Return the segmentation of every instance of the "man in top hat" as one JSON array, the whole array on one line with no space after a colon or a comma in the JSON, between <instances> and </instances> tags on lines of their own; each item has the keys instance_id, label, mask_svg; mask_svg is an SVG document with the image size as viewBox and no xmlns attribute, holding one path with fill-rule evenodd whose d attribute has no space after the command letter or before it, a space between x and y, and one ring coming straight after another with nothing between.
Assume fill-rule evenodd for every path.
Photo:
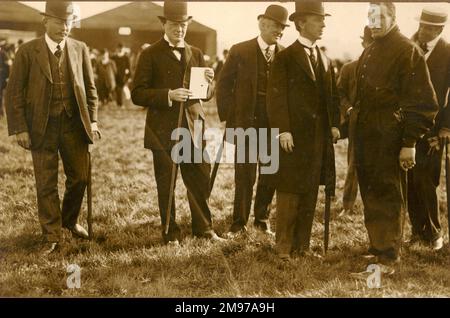
<instances>
[{"instance_id":1,"label":"man in top hat","mask_svg":"<svg viewBox=\"0 0 450 318\"><path fill-rule=\"evenodd\" d=\"M374 42L363 53L359 60L357 78L357 97L353 112L357 114L355 133L355 157L361 195L364 206L365 225L368 231L370 242L369 253L376 258L371 262L378 261L389 274L396 270L392 266L400 261L400 253L405 206L405 172L415 166L416 141L432 127L437 108L436 99L424 57L418 46L401 34L396 23L395 5L390 2L371 3L368 13L369 24Z\"/></svg>"},{"instance_id":2,"label":"man in top hat","mask_svg":"<svg viewBox=\"0 0 450 318\"><path fill-rule=\"evenodd\" d=\"M217 103L219 116L222 121L227 121L227 127L249 129L268 128L268 122L266 108L266 93L270 67L275 55L284 48L278 43L287 24L288 12L284 7L277 5L269 5L264 14L258 15L258 24L260 32L258 37L235 45L230 49L228 57L221 71L217 86ZM232 237L239 233L246 231L246 227L250 212L253 193L253 188L256 178L257 164L248 162L249 158L255 155L250 153L250 142L245 140L245 149L236 148L236 162L238 152L245 152L245 163L235 162L235 192L233 218L231 226L227 235ZM275 189L267 185L265 175L259 173L254 206L254 226L269 234L273 234L270 229L269 218L269 206L274 195ZM268 133L265 145L269 148L270 140ZM262 142L257 140L260 148Z\"/></svg>"},{"instance_id":3,"label":"man in top hat","mask_svg":"<svg viewBox=\"0 0 450 318\"><path fill-rule=\"evenodd\" d=\"M358 60L356 60L351 62L344 64L340 72L337 82L340 97L341 113L341 125L342 136L347 135L348 139L348 153L347 157L348 161L348 166L343 193L343 208L339 215L340 216L346 215L353 211L353 207L355 202L358 190L358 182L356 172L356 168L354 164L353 144L354 122L354 116L351 116L351 112L356 98L356 75ZM367 25L364 29L364 35L360 37L362 40L362 45L365 50L373 41L370 29Z\"/></svg>"},{"instance_id":4,"label":"man in top hat","mask_svg":"<svg viewBox=\"0 0 450 318\"><path fill-rule=\"evenodd\" d=\"M173 158L169 157L175 143L170 137L177 127L181 103L184 103L184 112L182 116L182 127L190 130L193 151L189 162L180 163L181 174L187 189L192 219L192 232L194 236L203 237L214 240L223 240L216 235L212 228L211 212L208 206L210 165L206 162L193 163L194 151L199 151L198 144L192 143L194 120L204 122L205 116L200 99L190 99L192 92L188 90L191 67L205 67L202 51L190 45L184 39L192 17L187 14L187 3L176 1L164 1L164 16L159 16L165 33L164 37L141 53L136 70L131 94L133 103L148 108L145 129L144 147L152 151L161 220L163 228L163 237L164 243L177 244L181 239L180 230L175 220L175 201L171 205L169 230L167 235L164 230L169 199ZM215 76L213 70L208 68L205 72L206 78L210 84Z\"/></svg>"},{"instance_id":5,"label":"man in top hat","mask_svg":"<svg viewBox=\"0 0 450 318\"><path fill-rule=\"evenodd\" d=\"M439 111L436 117L434 127L418 141L416 147L416 166L409 172L408 195L408 211L412 226L412 235L411 242L421 241L430 244L434 250L442 249L443 243L440 220L438 200L436 190L440 180L442 154L445 142L448 142L450 135L450 113L448 105L450 78L450 46L441 36L442 32L447 21L447 12L437 8L427 8L422 10L418 32L413 36L413 40L421 47L427 63L432 83L437 96Z\"/></svg>"},{"instance_id":6,"label":"man in top hat","mask_svg":"<svg viewBox=\"0 0 450 318\"><path fill-rule=\"evenodd\" d=\"M6 92L6 105L9 135L16 135L17 142L23 148L31 151L36 182L39 219L46 243L44 253L50 253L56 250L61 238L61 228L67 228L74 236L86 239L89 235L77 222L87 182L88 168L88 144L93 143L94 136L101 137L97 125L97 94L87 46L83 43L68 37L76 17L72 2L58 1L48 1L43 14L43 23L46 31L44 36L24 44L18 50L11 72ZM58 191L58 154L61 158L66 176L66 187L61 209Z\"/></svg>"},{"instance_id":7,"label":"man in top hat","mask_svg":"<svg viewBox=\"0 0 450 318\"><path fill-rule=\"evenodd\" d=\"M319 185L327 182L328 195L334 195L334 181L335 175L333 142L337 142L339 135L339 101L335 79L334 69L329 59L321 52L316 43L322 36L325 25L324 21L326 16L322 2L309 0L295 2L295 12L288 18L294 22L299 35L297 41L276 56L272 66L268 89L267 110L270 127L280 129L279 141L281 146L279 170L270 180L276 188L277 199L276 249L281 259L288 260L292 252L297 252L301 255L309 254L311 232L318 193Z\"/></svg>"}]
</instances>

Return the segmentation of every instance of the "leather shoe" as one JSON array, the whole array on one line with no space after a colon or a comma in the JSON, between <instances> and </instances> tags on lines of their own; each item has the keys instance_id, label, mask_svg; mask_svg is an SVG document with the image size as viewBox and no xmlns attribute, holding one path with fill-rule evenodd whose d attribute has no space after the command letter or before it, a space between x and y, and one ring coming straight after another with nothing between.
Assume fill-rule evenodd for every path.
<instances>
[{"instance_id":1,"label":"leather shoe","mask_svg":"<svg viewBox=\"0 0 450 318\"><path fill-rule=\"evenodd\" d=\"M56 242L47 242L49 243L45 243L41 250L41 254L44 256L47 256L58 251L59 249L59 244Z\"/></svg>"},{"instance_id":2,"label":"leather shoe","mask_svg":"<svg viewBox=\"0 0 450 318\"><path fill-rule=\"evenodd\" d=\"M444 238L440 237L439 238L433 241L432 245L432 249L436 251L441 249L443 246L443 239Z\"/></svg>"},{"instance_id":3,"label":"leather shoe","mask_svg":"<svg viewBox=\"0 0 450 318\"><path fill-rule=\"evenodd\" d=\"M210 241L217 242L224 242L227 240L225 239L220 237L214 232L210 233L209 232L206 236L206 238L210 240Z\"/></svg>"},{"instance_id":4,"label":"leather shoe","mask_svg":"<svg viewBox=\"0 0 450 318\"><path fill-rule=\"evenodd\" d=\"M89 239L89 235L87 231L80 225L78 224L74 224L76 225L72 228L70 230L73 236L79 238L88 240Z\"/></svg>"}]
</instances>

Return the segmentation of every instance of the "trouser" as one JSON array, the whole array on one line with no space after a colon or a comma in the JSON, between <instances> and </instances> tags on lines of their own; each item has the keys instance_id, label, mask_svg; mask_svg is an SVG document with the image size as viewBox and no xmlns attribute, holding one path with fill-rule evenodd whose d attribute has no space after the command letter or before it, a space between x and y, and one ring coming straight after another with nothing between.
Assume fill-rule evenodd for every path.
<instances>
[{"instance_id":1,"label":"trouser","mask_svg":"<svg viewBox=\"0 0 450 318\"><path fill-rule=\"evenodd\" d=\"M244 149L239 149L239 146L236 147L235 162L235 194L234 201L233 220L230 229L231 232L237 232L245 229L249 218L253 194L253 189L256 179L256 174L258 170L258 178L254 208L254 225L264 230L270 230L269 218L270 214L270 206L275 192L275 188L267 184L267 176L260 173L262 163L250 163L251 156L250 155L251 151L249 141L246 140L245 147L245 163L238 163L238 151L244 151ZM268 146L270 143L270 139L267 139ZM267 138L271 138L269 132ZM251 150L257 151L257 147ZM256 154L255 158L259 158ZM259 145L259 139L257 144Z\"/></svg>"},{"instance_id":2,"label":"trouser","mask_svg":"<svg viewBox=\"0 0 450 318\"><path fill-rule=\"evenodd\" d=\"M202 237L212 232L212 222L211 213L207 203L209 195L209 185L210 167L209 163L203 162L201 163L183 163L179 164L183 181L187 189L187 194L191 213L192 223L192 235ZM180 240L180 230L176 222L175 200L173 196L170 215L169 232L166 236L164 232L166 221L166 216L168 205L172 167L172 160L170 156L170 151L159 150L153 152L153 160L158 193L158 200L162 227L163 229L163 239L165 243L175 240Z\"/></svg>"},{"instance_id":3,"label":"trouser","mask_svg":"<svg viewBox=\"0 0 450 318\"><path fill-rule=\"evenodd\" d=\"M402 239L403 223L405 215L406 191L406 177L399 165L398 158L401 141L388 135L392 132L379 132L374 129L367 128L362 125L358 131L356 149L357 157L357 172L362 200L364 205L365 224L367 229L370 241L370 253L379 256L380 260L388 262L397 260L400 255L400 251Z\"/></svg>"},{"instance_id":4,"label":"trouser","mask_svg":"<svg viewBox=\"0 0 450 318\"><path fill-rule=\"evenodd\" d=\"M441 228L438 199L436 191L438 186L441 172L441 161L443 150L437 151L432 154L428 155L429 147L427 139L423 138L416 144L416 165L408 174L409 179L408 188L408 210L412 228L412 235L424 241L433 241L441 237Z\"/></svg>"},{"instance_id":5,"label":"trouser","mask_svg":"<svg viewBox=\"0 0 450 318\"><path fill-rule=\"evenodd\" d=\"M3 92L2 83L0 83L0 116L1 118L4 114L3 99Z\"/></svg>"},{"instance_id":6,"label":"trouser","mask_svg":"<svg viewBox=\"0 0 450 318\"><path fill-rule=\"evenodd\" d=\"M318 193L318 186L303 194L297 194L277 191L276 244L276 249L278 254L289 254L295 251L301 252L308 251L310 247L310 241L311 233Z\"/></svg>"},{"instance_id":7,"label":"trouser","mask_svg":"<svg viewBox=\"0 0 450 318\"><path fill-rule=\"evenodd\" d=\"M348 210L352 210L354 206L357 195L358 189L358 182L355 164L354 155L353 137L349 135L348 140L348 167L344 185L343 196L343 209Z\"/></svg>"},{"instance_id":8,"label":"trouser","mask_svg":"<svg viewBox=\"0 0 450 318\"><path fill-rule=\"evenodd\" d=\"M124 87L126 85L116 85L115 92L116 90L116 101L118 106L122 106L123 105Z\"/></svg>"},{"instance_id":9,"label":"trouser","mask_svg":"<svg viewBox=\"0 0 450 318\"><path fill-rule=\"evenodd\" d=\"M78 114L70 118L63 112L60 116L49 118L43 142L38 148L32 150L32 156L36 183L39 219L45 239L49 242L58 242L61 237L61 227L71 228L76 224L80 211L87 182L88 170L88 147L83 126ZM66 178L65 191L61 209L58 191L58 152L61 157Z\"/></svg>"}]
</instances>

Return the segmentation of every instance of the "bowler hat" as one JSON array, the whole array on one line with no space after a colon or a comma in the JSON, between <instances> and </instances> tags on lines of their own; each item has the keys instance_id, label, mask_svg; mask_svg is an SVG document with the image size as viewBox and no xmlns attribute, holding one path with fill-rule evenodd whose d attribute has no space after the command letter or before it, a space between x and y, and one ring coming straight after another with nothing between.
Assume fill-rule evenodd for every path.
<instances>
[{"instance_id":1,"label":"bowler hat","mask_svg":"<svg viewBox=\"0 0 450 318\"><path fill-rule=\"evenodd\" d=\"M265 13L258 16L258 20L262 17L264 17L272 20L279 23L286 27L290 27L288 26L290 25L286 24L288 16L288 12L287 9L281 6L277 5L271 5L266 8L266 9Z\"/></svg>"},{"instance_id":2,"label":"bowler hat","mask_svg":"<svg viewBox=\"0 0 450 318\"><path fill-rule=\"evenodd\" d=\"M430 8L425 8L423 9L420 17L416 18L416 20L420 21L421 24L425 24L437 26L443 26L446 24L448 15L447 12L440 8L434 7L436 8L428 7Z\"/></svg>"},{"instance_id":3,"label":"bowler hat","mask_svg":"<svg viewBox=\"0 0 450 318\"><path fill-rule=\"evenodd\" d=\"M64 20L74 20L78 18L73 2L69 1L47 1L45 7L45 12L42 12L41 15L48 16L61 19Z\"/></svg>"},{"instance_id":4,"label":"bowler hat","mask_svg":"<svg viewBox=\"0 0 450 318\"><path fill-rule=\"evenodd\" d=\"M184 22L188 21L192 19L192 16L188 16L187 9L187 2L183 2L170 0L166 0L164 3L164 9L163 16L158 16L159 19L163 21L168 20L176 22Z\"/></svg>"},{"instance_id":5,"label":"bowler hat","mask_svg":"<svg viewBox=\"0 0 450 318\"><path fill-rule=\"evenodd\" d=\"M296 1L295 4L295 12L290 15L289 18L290 21L294 21L294 19L300 15L311 14L313 14L323 16L330 16L330 14L325 13L323 3L320 1L308 0L304 0L302 1Z\"/></svg>"}]
</instances>

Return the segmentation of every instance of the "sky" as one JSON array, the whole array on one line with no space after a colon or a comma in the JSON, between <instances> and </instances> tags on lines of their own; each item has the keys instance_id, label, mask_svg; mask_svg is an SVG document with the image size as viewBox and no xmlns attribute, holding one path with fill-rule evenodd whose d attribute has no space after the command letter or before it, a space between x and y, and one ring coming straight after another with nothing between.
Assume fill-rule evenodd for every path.
<instances>
[{"instance_id":1,"label":"sky","mask_svg":"<svg viewBox=\"0 0 450 318\"><path fill-rule=\"evenodd\" d=\"M294 11L294 2L271 2L267 1L253 2L189 2L189 14L193 16L195 20L216 30L218 41L218 53L236 43L250 39L258 35L257 15L264 13L266 7L271 4L279 4L287 8L290 14ZM333 16L325 18L326 27L323 38L317 43L321 46L325 46L328 50L328 55L332 58L356 59L362 51L360 37L367 22L367 15L368 3L341 2L337 3L325 2L325 11ZM423 7L428 6L440 7L450 13L450 4L444 2L440 3L425 3L396 3L397 13L397 22L403 34L409 37L413 35L419 25L417 19ZM130 2L74 2L80 5L82 17L85 18ZM299 35L292 24L291 27L286 28L281 43L286 46L290 45ZM22 2L40 10L44 10L45 2ZM450 40L450 29L448 25L444 30L443 37ZM162 6L162 2L154 2Z\"/></svg>"}]
</instances>

